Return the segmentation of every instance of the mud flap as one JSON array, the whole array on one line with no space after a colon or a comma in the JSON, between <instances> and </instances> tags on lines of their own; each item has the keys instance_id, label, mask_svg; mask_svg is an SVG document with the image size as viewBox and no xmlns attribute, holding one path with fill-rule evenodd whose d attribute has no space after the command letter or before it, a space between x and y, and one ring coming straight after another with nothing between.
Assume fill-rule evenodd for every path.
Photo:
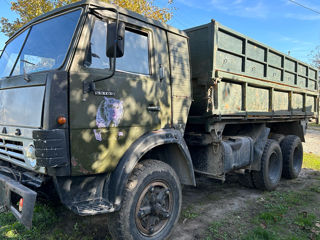
<instances>
[{"instance_id":1,"label":"mud flap","mask_svg":"<svg viewBox=\"0 0 320 240\"><path fill-rule=\"evenodd\" d=\"M0 212L11 211L17 219L19 221L26 227L30 229L32 225L33 212L35 204L37 193L28 188L17 181L10 178L4 175L0 174ZM23 197L23 207L19 210L17 203Z\"/></svg>"}]
</instances>

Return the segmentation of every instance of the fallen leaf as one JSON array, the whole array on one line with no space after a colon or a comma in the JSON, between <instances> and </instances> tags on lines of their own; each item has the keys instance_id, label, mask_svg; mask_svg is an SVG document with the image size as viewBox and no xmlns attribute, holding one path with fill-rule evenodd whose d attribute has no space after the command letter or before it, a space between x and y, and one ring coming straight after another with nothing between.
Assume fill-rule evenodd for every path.
<instances>
[{"instance_id":1,"label":"fallen leaf","mask_svg":"<svg viewBox=\"0 0 320 240\"><path fill-rule=\"evenodd\" d=\"M268 228L267 227L267 225L263 223L261 223L260 226L264 229Z\"/></svg>"}]
</instances>

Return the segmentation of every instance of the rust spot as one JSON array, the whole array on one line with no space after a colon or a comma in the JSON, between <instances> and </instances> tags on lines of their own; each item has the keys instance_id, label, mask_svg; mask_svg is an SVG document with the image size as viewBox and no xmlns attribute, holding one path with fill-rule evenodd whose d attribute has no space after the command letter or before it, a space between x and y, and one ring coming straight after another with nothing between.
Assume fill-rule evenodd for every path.
<instances>
[{"instance_id":1,"label":"rust spot","mask_svg":"<svg viewBox=\"0 0 320 240\"><path fill-rule=\"evenodd\" d=\"M79 167L81 168L79 169L81 173L82 172L84 174L88 174L93 172L90 172L84 168L80 165Z\"/></svg>"},{"instance_id":2,"label":"rust spot","mask_svg":"<svg viewBox=\"0 0 320 240\"><path fill-rule=\"evenodd\" d=\"M72 156L71 161L72 166L76 167L78 164L77 160L73 157Z\"/></svg>"},{"instance_id":3,"label":"rust spot","mask_svg":"<svg viewBox=\"0 0 320 240\"><path fill-rule=\"evenodd\" d=\"M219 69L215 70L218 72L231 73L234 75L241 76L239 77L244 77L257 80L270 83L275 83L282 86L285 86L298 89L300 89L302 88L286 84L281 83L276 81L272 81L259 78L252 77L247 75L239 74L233 72L221 70ZM306 89L306 90L311 91L311 90Z\"/></svg>"},{"instance_id":4,"label":"rust spot","mask_svg":"<svg viewBox=\"0 0 320 240\"><path fill-rule=\"evenodd\" d=\"M71 158L71 163L73 167L77 167L79 172L83 173L84 174L91 174L94 172L91 172L84 168L81 163L79 163L77 159L74 157Z\"/></svg>"}]
</instances>

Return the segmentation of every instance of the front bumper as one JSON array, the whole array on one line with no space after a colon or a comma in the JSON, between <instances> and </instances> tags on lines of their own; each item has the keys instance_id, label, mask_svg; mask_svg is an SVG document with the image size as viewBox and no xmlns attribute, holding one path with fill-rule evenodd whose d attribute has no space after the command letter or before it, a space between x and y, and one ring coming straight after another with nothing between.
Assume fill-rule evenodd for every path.
<instances>
[{"instance_id":1,"label":"front bumper","mask_svg":"<svg viewBox=\"0 0 320 240\"><path fill-rule=\"evenodd\" d=\"M7 211L11 211L14 215L22 224L28 228L31 228L32 222L33 212L36 200L37 193L23 185L17 181L7 176L0 173L0 207L2 212ZM17 206L17 200L19 201L20 198L23 198L23 206L21 212Z\"/></svg>"}]
</instances>

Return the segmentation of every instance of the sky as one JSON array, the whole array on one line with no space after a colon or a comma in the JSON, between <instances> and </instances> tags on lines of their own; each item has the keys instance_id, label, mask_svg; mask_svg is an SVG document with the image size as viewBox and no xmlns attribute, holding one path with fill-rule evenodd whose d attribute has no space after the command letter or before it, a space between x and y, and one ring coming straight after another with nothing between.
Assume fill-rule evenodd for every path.
<instances>
[{"instance_id":1,"label":"sky","mask_svg":"<svg viewBox=\"0 0 320 240\"><path fill-rule=\"evenodd\" d=\"M224 25L263 43L282 52L286 53L290 52L290 55L302 61L310 62L311 58L311 53L316 47L320 45L320 0L293 0L316 11L315 12L302 7L287 0L205 0L172 0L175 8L174 17L167 23L181 30L207 23L214 19ZM13 21L17 16L10 10L10 0L0 0L0 17L5 17ZM7 38L4 34L0 33L0 50L4 47L5 42ZM161 6L166 6L169 0L155 0L154 3Z\"/></svg>"}]
</instances>

